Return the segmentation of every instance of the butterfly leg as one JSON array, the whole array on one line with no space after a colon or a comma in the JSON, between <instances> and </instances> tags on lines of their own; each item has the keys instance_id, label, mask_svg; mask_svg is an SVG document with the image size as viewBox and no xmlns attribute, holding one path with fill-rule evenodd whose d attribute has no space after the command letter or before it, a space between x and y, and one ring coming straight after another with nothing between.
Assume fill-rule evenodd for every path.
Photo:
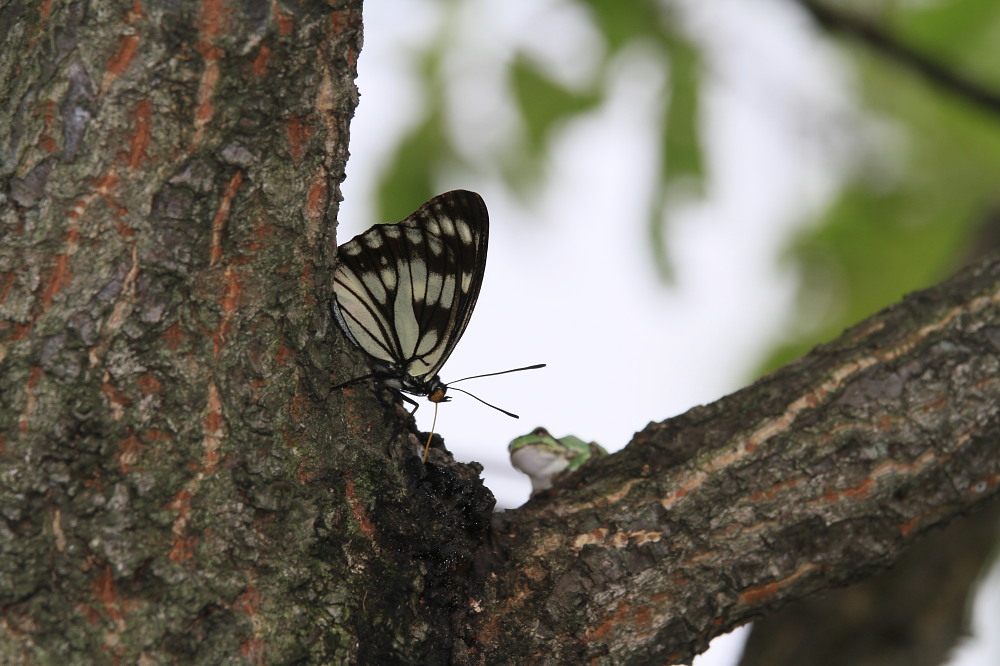
<instances>
[{"instance_id":1,"label":"butterfly leg","mask_svg":"<svg viewBox=\"0 0 1000 666\"><path fill-rule=\"evenodd\" d=\"M415 414L415 413L419 407L419 402L409 397L402 392L395 389L389 389L403 402L412 405L413 409L409 412L412 418Z\"/></svg>"},{"instance_id":2,"label":"butterfly leg","mask_svg":"<svg viewBox=\"0 0 1000 666\"><path fill-rule=\"evenodd\" d=\"M426 463L427 458L436 423L437 409L437 402L435 402L434 422L432 425L431 430L428 434L421 462ZM403 402L413 405L413 409L410 413L411 417L412 418L419 407L419 402L410 398L399 390L392 389ZM414 419L414 421L414 427L416 424Z\"/></svg>"},{"instance_id":3,"label":"butterfly leg","mask_svg":"<svg viewBox=\"0 0 1000 666\"><path fill-rule=\"evenodd\" d=\"M390 388L391 391L403 402L413 406L413 410L409 412L412 419L413 418L418 408L420 403L406 395L399 390ZM421 463L425 463L426 461L432 436L433 436L433 425L431 431L428 435L428 438L424 450ZM435 423L436 421L436 409L437 405L435 403ZM414 427L416 427L416 423L414 419Z\"/></svg>"}]
</instances>

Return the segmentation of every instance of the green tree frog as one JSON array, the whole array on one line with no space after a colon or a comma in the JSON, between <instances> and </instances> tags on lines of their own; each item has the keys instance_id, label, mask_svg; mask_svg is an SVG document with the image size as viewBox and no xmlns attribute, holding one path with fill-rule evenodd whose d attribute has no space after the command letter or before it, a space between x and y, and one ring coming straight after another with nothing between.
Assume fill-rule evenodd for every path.
<instances>
[{"instance_id":1,"label":"green tree frog","mask_svg":"<svg viewBox=\"0 0 1000 666\"><path fill-rule=\"evenodd\" d=\"M518 437L511 441L508 447L512 465L532 479L532 494L551 488L555 479L558 475L576 470L592 457L606 455L607 451L596 442L586 442L572 435L555 438L543 427L538 427L528 434Z\"/></svg>"}]
</instances>

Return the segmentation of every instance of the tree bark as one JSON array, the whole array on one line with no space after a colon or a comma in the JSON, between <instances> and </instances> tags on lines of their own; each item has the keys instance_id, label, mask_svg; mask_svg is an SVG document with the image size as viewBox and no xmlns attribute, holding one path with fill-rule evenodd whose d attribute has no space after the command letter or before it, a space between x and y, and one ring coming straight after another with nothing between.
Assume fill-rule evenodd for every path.
<instances>
[{"instance_id":1,"label":"tree bark","mask_svg":"<svg viewBox=\"0 0 1000 666\"><path fill-rule=\"evenodd\" d=\"M858 579L890 563L918 534L996 493L1000 263L986 263L873 318L836 341L731 397L643 430L626 450L590 466L548 496L495 517L476 465L455 463L439 444L425 466L405 416L381 390L329 388L366 370L331 323L328 307L336 209L357 93L353 81L361 38L360 1L310 5L212 0L198 5L14 2L0 9L2 87L0 241L0 663L341 663L676 662L686 660L717 634L815 590Z\"/></svg>"},{"instance_id":2,"label":"tree bark","mask_svg":"<svg viewBox=\"0 0 1000 666\"><path fill-rule=\"evenodd\" d=\"M952 522L944 529L930 533L924 542L907 551L889 570L846 588L828 591L799 601L755 623L741 656L740 666L934 666L944 663L970 632L971 610L979 585L994 560L1000 531L1000 503L995 499L983 510ZM1000 251L1000 212L993 206L982 213L977 230L969 239L959 265L975 262Z\"/></svg>"},{"instance_id":3,"label":"tree bark","mask_svg":"<svg viewBox=\"0 0 1000 666\"><path fill-rule=\"evenodd\" d=\"M855 585L825 592L793 604L754 623L739 666L938 666L944 663L969 629L970 593L985 573L995 551L1000 527L1000 504L994 499L986 510L955 520L944 529L930 533L923 541L904 553L889 570Z\"/></svg>"}]
</instances>

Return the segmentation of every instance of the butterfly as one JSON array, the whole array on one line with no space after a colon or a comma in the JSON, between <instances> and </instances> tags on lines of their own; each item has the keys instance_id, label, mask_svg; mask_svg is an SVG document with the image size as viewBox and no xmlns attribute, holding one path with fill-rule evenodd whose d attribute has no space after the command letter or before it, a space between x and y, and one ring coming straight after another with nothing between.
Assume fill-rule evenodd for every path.
<instances>
[{"instance_id":1,"label":"butterfly","mask_svg":"<svg viewBox=\"0 0 1000 666\"><path fill-rule=\"evenodd\" d=\"M447 402L447 387L438 374L466 329L479 295L485 271L489 231L487 207L479 194L464 190L455 190L434 197L397 224L378 224L338 247L332 313L347 337L370 357L373 373L347 383L376 378L412 405L418 404L398 392L427 397L433 403Z\"/></svg>"}]
</instances>

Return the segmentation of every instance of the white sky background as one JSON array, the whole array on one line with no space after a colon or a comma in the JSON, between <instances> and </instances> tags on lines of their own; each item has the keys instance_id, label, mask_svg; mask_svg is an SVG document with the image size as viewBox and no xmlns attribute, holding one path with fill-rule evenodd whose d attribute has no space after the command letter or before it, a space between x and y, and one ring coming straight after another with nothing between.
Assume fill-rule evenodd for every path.
<instances>
[{"instance_id":1,"label":"white sky background","mask_svg":"<svg viewBox=\"0 0 1000 666\"><path fill-rule=\"evenodd\" d=\"M676 193L667 242L677 281L669 286L658 281L648 243L646 212L658 149L650 137L664 99L667 70L643 48L630 49L616 60L609 102L588 117L566 127L554 147L541 195L526 208L506 193L500 179L452 174L440 181L438 190L472 189L483 195L491 215L489 261L480 298L468 329L441 374L444 381L541 362L548 368L462 383L461 387L522 417L515 421L458 393L439 410L437 428L458 461L481 461L485 480L503 509L526 501L531 483L509 465L506 444L542 424L557 436L571 433L616 451L650 421L660 421L740 388L787 323L794 305L795 276L779 267L779 257L795 228L833 196L863 129L873 125L855 112L848 69L791 4L780 0L690 0L681 3L683 19L707 50L708 81L703 91L702 124L709 177L705 201ZM602 56L603 42L579 9L559 0L469 0L449 34L455 41L449 98L455 133L470 156L489 154L508 140L515 121L500 67L520 50L528 51L565 82L579 82ZM338 237L340 244L377 222L371 211L375 180L397 138L414 122L423 102L412 59L417 46L439 31L442 3L416 1L366 4L364 45L359 61L360 106L354 119ZM696 666L732 664L743 639L736 636L699 659ZM430 429L433 407L425 401L416 416L422 429Z\"/></svg>"}]
</instances>

